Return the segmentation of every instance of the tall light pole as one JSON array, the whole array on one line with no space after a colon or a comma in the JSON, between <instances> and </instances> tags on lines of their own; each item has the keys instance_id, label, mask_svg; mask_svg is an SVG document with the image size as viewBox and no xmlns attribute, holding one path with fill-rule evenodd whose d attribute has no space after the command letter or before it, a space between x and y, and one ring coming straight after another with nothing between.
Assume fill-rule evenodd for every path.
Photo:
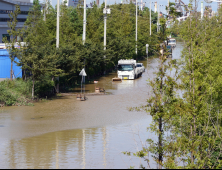
<instances>
[{"instance_id":1,"label":"tall light pole","mask_svg":"<svg viewBox=\"0 0 222 170\"><path fill-rule=\"evenodd\" d=\"M137 54L137 0L136 1L136 38L135 36L136 44L136 56Z\"/></svg>"},{"instance_id":2,"label":"tall light pole","mask_svg":"<svg viewBox=\"0 0 222 170\"><path fill-rule=\"evenodd\" d=\"M104 19L104 51L106 51L106 26L107 14L110 14L111 12L110 8L107 8L107 0L105 0L105 8L103 9ZM104 55L104 60L106 57L106 55ZM104 75L106 72L107 71L104 71Z\"/></svg>"},{"instance_id":3,"label":"tall light pole","mask_svg":"<svg viewBox=\"0 0 222 170\"><path fill-rule=\"evenodd\" d=\"M59 23L60 9L60 0L57 0L57 20L56 35L56 47L58 50L59 46ZM57 93L59 93L59 82L57 85ZM59 77L57 77L58 82L59 81Z\"/></svg>"},{"instance_id":4,"label":"tall light pole","mask_svg":"<svg viewBox=\"0 0 222 170\"><path fill-rule=\"evenodd\" d=\"M59 12L60 8L60 0L57 0L57 21L56 34L56 47L59 48L59 20L60 10Z\"/></svg>"},{"instance_id":5,"label":"tall light pole","mask_svg":"<svg viewBox=\"0 0 222 170\"><path fill-rule=\"evenodd\" d=\"M201 2L201 20L203 17L203 12L204 14L203 7L203 2Z\"/></svg>"},{"instance_id":6,"label":"tall light pole","mask_svg":"<svg viewBox=\"0 0 222 170\"><path fill-rule=\"evenodd\" d=\"M160 28L159 29L160 23L160 16L159 18L160 14L160 7L164 5L162 5L158 4L158 17L157 28L157 32L159 32L159 30Z\"/></svg>"},{"instance_id":7,"label":"tall light pole","mask_svg":"<svg viewBox=\"0 0 222 170\"><path fill-rule=\"evenodd\" d=\"M168 8L167 15L169 19L169 9L170 11L169 6L169 0L168 1Z\"/></svg>"},{"instance_id":8,"label":"tall light pole","mask_svg":"<svg viewBox=\"0 0 222 170\"><path fill-rule=\"evenodd\" d=\"M83 42L83 46L85 44L86 34L86 0L84 0L84 11L83 24L83 36L82 38Z\"/></svg>"},{"instance_id":9,"label":"tall light pole","mask_svg":"<svg viewBox=\"0 0 222 170\"><path fill-rule=\"evenodd\" d=\"M158 17L157 22L157 32L159 32L159 3L157 3L157 13Z\"/></svg>"},{"instance_id":10,"label":"tall light pole","mask_svg":"<svg viewBox=\"0 0 222 170\"><path fill-rule=\"evenodd\" d=\"M107 15L105 11L104 18L104 50L106 50L106 23ZM106 0L105 1L105 9L106 11L107 1ZM106 57L105 55L104 57Z\"/></svg>"},{"instance_id":11,"label":"tall light pole","mask_svg":"<svg viewBox=\"0 0 222 170\"><path fill-rule=\"evenodd\" d=\"M143 3L142 5L142 0L141 1L141 10L142 12L142 7Z\"/></svg>"},{"instance_id":12,"label":"tall light pole","mask_svg":"<svg viewBox=\"0 0 222 170\"><path fill-rule=\"evenodd\" d=\"M105 0L105 7L104 20L104 51L106 51L106 25L107 13L106 9L107 5L107 1ZM106 57L106 55L104 55L104 60ZM106 71L104 71L104 74L106 74ZM105 70L106 70L106 69L105 68Z\"/></svg>"},{"instance_id":13,"label":"tall light pole","mask_svg":"<svg viewBox=\"0 0 222 170\"><path fill-rule=\"evenodd\" d=\"M84 0L84 10L83 23L83 37L82 35L83 46L85 44L86 36L86 0ZM85 83L85 76L83 76L83 83ZM84 71L85 69L85 58L84 60ZM85 89L85 86L84 87Z\"/></svg>"},{"instance_id":14,"label":"tall light pole","mask_svg":"<svg viewBox=\"0 0 222 170\"><path fill-rule=\"evenodd\" d=\"M151 0L150 1L150 37L151 35Z\"/></svg>"}]
</instances>

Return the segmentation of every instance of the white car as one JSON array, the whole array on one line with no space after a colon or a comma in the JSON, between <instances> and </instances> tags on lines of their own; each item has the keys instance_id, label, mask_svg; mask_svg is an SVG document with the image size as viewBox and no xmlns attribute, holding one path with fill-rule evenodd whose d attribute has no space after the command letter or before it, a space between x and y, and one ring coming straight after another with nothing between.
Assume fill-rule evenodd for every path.
<instances>
[{"instance_id":1,"label":"white car","mask_svg":"<svg viewBox=\"0 0 222 170\"><path fill-rule=\"evenodd\" d=\"M141 76L144 71L145 73L145 66L144 68L143 63L137 63L136 67L137 65L137 68L141 69L140 70L140 74Z\"/></svg>"}]
</instances>

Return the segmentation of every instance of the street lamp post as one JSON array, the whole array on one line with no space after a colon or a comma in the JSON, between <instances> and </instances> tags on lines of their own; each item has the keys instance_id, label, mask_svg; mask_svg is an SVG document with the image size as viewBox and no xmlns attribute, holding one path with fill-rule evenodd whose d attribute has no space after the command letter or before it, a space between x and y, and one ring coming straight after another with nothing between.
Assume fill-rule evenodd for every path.
<instances>
[{"instance_id":1,"label":"street lamp post","mask_svg":"<svg viewBox=\"0 0 222 170\"><path fill-rule=\"evenodd\" d=\"M137 54L137 0L136 1L136 38L135 36L136 44L136 56Z\"/></svg>"},{"instance_id":2,"label":"street lamp post","mask_svg":"<svg viewBox=\"0 0 222 170\"><path fill-rule=\"evenodd\" d=\"M106 29L107 27L106 26L107 14L110 14L111 12L110 8L107 8L107 0L105 0L105 8L103 9L104 19L104 51L106 51ZM106 55L104 55L104 63L105 61ZM104 71L104 74L106 74L106 71Z\"/></svg>"},{"instance_id":3,"label":"street lamp post","mask_svg":"<svg viewBox=\"0 0 222 170\"><path fill-rule=\"evenodd\" d=\"M137 19L138 21L137 16L138 12L137 11L138 6L137 5L138 4L137 0L136 0L136 34L135 38L136 44L136 48L135 52L137 56Z\"/></svg>"},{"instance_id":4,"label":"street lamp post","mask_svg":"<svg viewBox=\"0 0 222 170\"><path fill-rule=\"evenodd\" d=\"M150 37L151 35L151 0L150 2Z\"/></svg>"},{"instance_id":5,"label":"street lamp post","mask_svg":"<svg viewBox=\"0 0 222 170\"><path fill-rule=\"evenodd\" d=\"M169 6L169 0L168 1L168 6L167 15L169 19L169 9L170 11Z\"/></svg>"},{"instance_id":6,"label":"street lamp post","mask_svg":"<svg viewBox=\"0 0 222 170\"><path fill-rule=\"evenodd\" d=\"M58 50L59 46L59 23L60 9L60 2L61 1L57 0L57 20L56 35L56 47ZM56 89L57 89L57 93L59 93L59 83L58 83ZM59 75L57 78L58 82L59 81Z\"/></svg>"},{"instance_id":7,"label":"street lamp post","mask_svg":"<svg viewBox=\"0 0 222 170\"><path fill-rule=\"evenodd\" d=\"M164 6L162 5L158 4L158 15L157 28L157 32L159 32L159 28L160 29L159 27L160 23L159 17L160 13L160 7Z\"/></svg>"},{"instance_id":8,"label":"street lamp post","mask_svg":"<svg viewBox=\"0 0 222 170\"><path fill-rule=\"evenodd\" d=\"M152 23L151 14L152 8L151 7L151 3L155 3L150 0L150 37L152 32L151 23Z\"/></svg>"}]
</instances>

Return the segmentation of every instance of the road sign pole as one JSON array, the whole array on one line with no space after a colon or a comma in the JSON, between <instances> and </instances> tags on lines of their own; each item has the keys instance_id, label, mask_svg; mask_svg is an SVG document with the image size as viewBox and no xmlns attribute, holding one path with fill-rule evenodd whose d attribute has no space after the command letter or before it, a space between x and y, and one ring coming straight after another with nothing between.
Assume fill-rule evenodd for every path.
<instances>
[{"instance_id":1,"label":"road sign pole","mask_svg":"<svg viewBox=\"0 0 222 170\"><path fill-rule=\"evenodd\" d=\"M79 75L82 76L81 87L81 95L82 93L82 88L83 76L86 77L84 76L88 76L87 75L84 68L83 68L80 73Z\"/></svg>"},{"instance_id":2,"label":"road sign pole","mask_svg":"<svg viewBox=\"0 0 222 170\"><path fill-rule=\"evenodd\" d=\"M82 87L83 77L82 75L81 86L81 95L82 93Z\"/></svg>"}]
</instances>

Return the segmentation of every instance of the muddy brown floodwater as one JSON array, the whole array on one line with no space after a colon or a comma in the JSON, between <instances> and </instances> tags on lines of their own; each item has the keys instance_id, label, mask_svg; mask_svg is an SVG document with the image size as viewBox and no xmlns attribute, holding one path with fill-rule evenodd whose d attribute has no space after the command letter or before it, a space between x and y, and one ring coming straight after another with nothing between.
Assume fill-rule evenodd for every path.
<instances>
[{"instance_id":1,"label":"muddy brown floodwater","mask_svg":"<svg viewBox=\"0 0 222 170\"><path fill-rule=\"evenodd\" d=\"M128 111L127 107L135 107L146 103L146 99L149 97L151 88L147 84L147 80L154 77L153 73L158 65L158 60L156 58L143 61L146 70L141 77L135 80L127 80L120 82L112 82L112 78L116 76L116 72L103 77L99 78L97 84L88 84L84 87L86 92L94 92L95 86L103 88L108 92L112 93L112 95L89 96L87 101L76 101L75 96L67 96L45 102L35 103L35 106L7 107L0 109L0 169L9 168L77 168L128 168L131 166L139 167L141 163L147 165L141 158L125 156L122 152L127 151L135 152L143 146L146 145L145 140L148 138L156 138L154 134L149 133L146 129L152 121L151 116L144 112ZM182 43L178 42L177 46L173 52L173 58L180 58L180 53L182 49ZM156 169L156 165L151 159L150 166ZM77 87L74 91L80 91Z\"/></svg>"}]
</instances>

